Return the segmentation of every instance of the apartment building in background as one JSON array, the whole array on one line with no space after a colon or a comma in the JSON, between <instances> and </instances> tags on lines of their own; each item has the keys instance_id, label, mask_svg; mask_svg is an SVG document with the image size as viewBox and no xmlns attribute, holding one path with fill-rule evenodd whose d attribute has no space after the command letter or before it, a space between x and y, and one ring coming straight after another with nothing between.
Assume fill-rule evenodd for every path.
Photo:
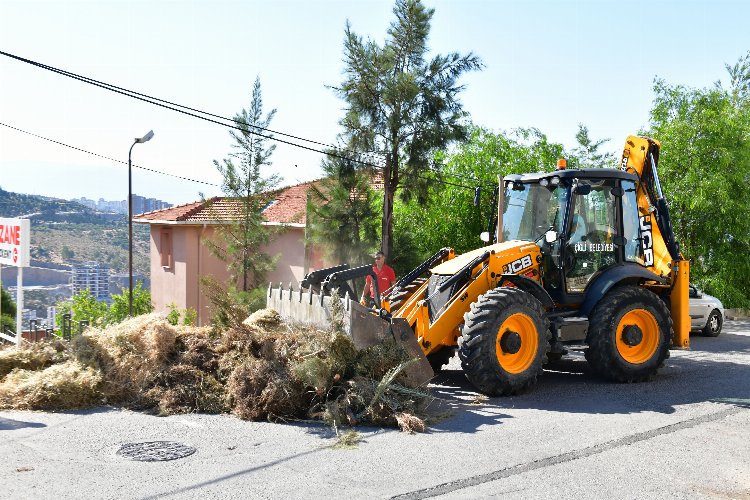
<instances>
[{"instance_id":1,"label":"apartment building in background","mask_svg":"<svg viewBox=\"0 0 750 500\"><path fill-rule=\"evenodd\" d=\"M92 261L73 265L71 281L73 295L77 294L87 288L96 300L108 302L110 300L109 281L109 265L97 262Z\"/></svg>"}]
</instances>

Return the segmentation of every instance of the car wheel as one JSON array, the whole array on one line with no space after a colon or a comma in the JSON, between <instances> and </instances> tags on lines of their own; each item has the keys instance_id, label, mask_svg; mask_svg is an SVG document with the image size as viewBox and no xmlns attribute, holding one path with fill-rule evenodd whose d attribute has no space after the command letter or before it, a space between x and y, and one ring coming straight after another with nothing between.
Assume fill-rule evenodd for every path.
<instances>
[{"instance_id":1,"label":"car wheel","mask_svg":"<svg viewBox=\"0 0 750 500\"><path fill-rule=\"evenodd\" d=\"M713 337L717 337L721 332L723 324L723 319L720 312L718 310L714 309L709 316L707 323L702 331L703 336Z\"/></svg>"}]
</instances>

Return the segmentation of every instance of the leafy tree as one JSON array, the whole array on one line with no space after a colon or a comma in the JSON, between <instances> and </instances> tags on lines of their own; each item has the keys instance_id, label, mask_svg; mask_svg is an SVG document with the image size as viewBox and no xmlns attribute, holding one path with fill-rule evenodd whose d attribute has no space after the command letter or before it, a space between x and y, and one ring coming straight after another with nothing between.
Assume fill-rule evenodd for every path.
<instances>
[{"instance_id":1,"label":"leafy tree","mask_svg":"<svg viewBox=\"0 0 750 500\"><path fill-rule=\"evenodd\" d=\"M396 205L397 223L395 231L397 239L407 237L417 243L419 258L424 259L444 246L452 247L460 253L477 248L483 244L479 238L480 232L488 230L489 216L497 210L497 201L491 204L493 191L498 184L499 178L509 174L554 170L557 159L564 156L563 145L549 142L546 136L537 129L517 129L510 132L495 133L479 127L473 127L468 141L449 153L439 152L436 159L445 164L442 178L434 180L430 204L424 205L413 200ZM474 207L475 187L480 187L479 206ZM408 269L398 269L401 274Z\"/></svg>"},{"instance_id":2,"label":"leafy tree","mask_svg":"<svg viewBox=\"0 0 750 500\"><path fill-rule=\"evenodd\" d=\"M70 300L60 303L57 307L56 324L58 328L62 328L63 318L63 314L70 314L73 321L88 321L90 325L102 325L106 322L108 310L107 304L99 301L94 297L89 289L84 289L80 292L72 296Z\"/></svg>"},{"instance_id":3,"label":"leafy tree","mask_svg":"<svg viewBox=\"0 0 750 500\"><path fill-rule=\"evenodd\" d=\"M330 156L321 163L325 176L319 183L311 186L308 200L309 238L326 250L327 256L336 263L363 264L371 260L369 256L376 248L377 243L376 210L374 203L374 193L370 187L371 175L357 170L356 164L353 160Z\"/></svg>"},{"instance_id":4,"label":"leafy tree","mask_svg":"<svg viewBox=\"0 0 750 500\"><path fill-rule=\"evenodd\" d=\"M355 150L372 152L384 158L383 176L384 188L381 235L383 252L390 258L393 247L393 211L395 194L398 188L405 201L416 195L421 202L425 202L429 178L422 174L434 167L433 152L454 141L466 138L466 128L462 122L465 115L458 97L463 89L457 82L460 76L468 71L481 69L480 59L471 53L464 56L454 53L438 55L427 61L427 42L434 10L426 7L418 0L397 0L393 11L395 19L390 26L382 47L370 39L364 40L354 32L348 22L345 31L344 52L345 76L341 86L333 89L346 103L346 113L341 122L348 145Z\"/></svg>"},{"instance_id":5,"label":"leafy tree","mask_svg":"<svg viewBox=\"0 0 750 500\"><path fill-rule=\"evenodd\" d=\"M589 132L588 127L579 123L576 138L578 145L572 150L571 167L578 168L615 168L615 154L612 152L600 152L600 148L610 140L608 139L594 140L589 137Z\"/></svg>"},{"instance_id":6,"label":"leafy tree","mask_svg":"<svg viewBox=\"0 0 750 500\"><path fill-rule=\"evenodd\" d=\"M707 89L693 89L656 80L654 90L656 95L651 114L651 135L661 141L659 176L669 203L673 226L684 253L691 261L692 280L702 285L708 292L716 295L729 307L750 307L750 260L743 257L750 252L750 219L746 215L750 200L750 192L747 188L750 177L750 105L747 92L750 76L747 69L750 57L749 53L734 66L727 66L730 76L730 86L727 90L719 84Z\"/></svg>"},{"instance_id":7,"label":"leafy tree","mask_svg":"<svg viewBox=\"0 0 750 500\"><path fill-rule=\"evenodd\" d=\"M10 293L0 284L0 330L4 330L6 327L15 332L16 328L16 318L17 310L15 302L13 301Z\"/></svg>"},{"instance_id":8,"label":"leafy tree","mask_svg":"<svg viewBox=\"0 0 750 500\"><path fill-rule=\"evenodd\" d=\"M109 324L121 322L128 317L129 305L129 290L123 288L121 294L112 295L112 301L106 315L106 323ZM133 315L136 316L149 313L153 311L153 306L149 290L143 288L139 280L133 290Z\"/></svg>"},{"instance_id":9,"label":"leafy tree","mask_svg":"<svg viewBox=\"0 0 750 500\"><path fill-rule=\"evenodd\" d=\"M223 177L222 184L223 191L237 206L237 216L230 224L219 226L218 233L224 245L208 242L209 249L218 257L228 263L228 268L235 283L242 282L242 291L246 292L264 282L265 276L275 266L275 259L260 251L261 246L268 242L270 231L263 223L262 211L272 201L273 191L281 181L279 175L261 176L261 168L271 165L270 158L276 145L268 145L270 134L262 129L267 129L276 112L274 108L264 117L260 79L256 77L249 109L244 109L233 117L238 130L230 130L230 134L235 141L234 152L221 162L215 160L214 164Z\"/></svg>"},{"instance_id":10,"label":"leafy tree","mask_svg":"<svg viewBox=\"0 0 750 500\"><path fill-rule=\"evenodd\" d=\"M741 105L743 100L746 105L749 98L750 100L750 51L739 59L736 64L732 66L724 64L730 78L729 84L730 94L735 104Z\"/></svg>"},{"instance_id":11,"label":"leafy tree","mask_svg":"<svg viewBox=\"0 0 750 500\"><path fill-rule=\"evenodd\" d=\"M83 289L82 291L74 295L70 299L57 304L56 326L61 329L64 314L71 314L71 319L76 322L89 320L89 324L97 326L104 326L121 322L128 317L129 303L129 290L123 289L121 294L112 295L112 301L109 307L105 302L97 301L88 289ZM150 292L142 287L142 283L138 281L133 291L133 313L135 317L153 311Z\"/></svg>"}]
</instances>

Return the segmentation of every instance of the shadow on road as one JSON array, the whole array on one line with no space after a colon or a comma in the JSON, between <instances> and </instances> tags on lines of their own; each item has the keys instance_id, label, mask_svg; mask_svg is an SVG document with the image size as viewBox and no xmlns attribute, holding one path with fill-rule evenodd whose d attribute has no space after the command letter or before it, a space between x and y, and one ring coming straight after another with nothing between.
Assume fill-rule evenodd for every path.
<instances>
[{"instance_id":1,"label":"shadow on road","mask_svg":"<svg viewBox=\"0 0 750 500\"><path fill-rule=\"evenodd\" d=\"M34 422L29 422L16 420L0 416L0 431L7 430L16 430L26 428L36 428L40 430L32 432L26 436L29 436L41 431L40 429L48 430L62 425L66 425L75 420L91 415L115 411L119 411L118 409L110 407L96 407L87 409L53 412L60 415L71 417L53 424L46 424Z\"/></svg>"},{"instance_id":2,"label":"shadow on road","mask_svg":"<svg viewBox=\"0 0 750 500\"><path fill-rule=\"evenodd\" d=\"M534 409L554 412L600 414L626 414L646 412L674 413L679 406L710 401L741 406L750 404L750 359L744 357L750 355L750 336L731 332L750 330L750 322L732 322L729 328L717 338L691 336L691 351L676 352L666 361L665 365L651 381L634 384L618 384L601 379L591 370L582 353L575 353L557 362L547 365L536 386L528 393L511 397L488 398L480 394L467 380L454 359L449 366L453 368L438 374L432 384L432 390L438 400L433 412L438 418L430 426L430 432L476 432L480 426L501 423L510 416L503 412L507 409ZM727 361L727 356L733 356L733 361Z\"/></svg>"},{"instance_id":3,"label":"shadow on road","mask_svg":"<svg viewBox=\"0 0 750 500\"><path fill-rule=\"evenodd\" d=\"M46 427L46 424L40 423L23 421L0 417L0 431L7 430L15 430L25 428L39 428Z\"/></svg>"}]
</instances>

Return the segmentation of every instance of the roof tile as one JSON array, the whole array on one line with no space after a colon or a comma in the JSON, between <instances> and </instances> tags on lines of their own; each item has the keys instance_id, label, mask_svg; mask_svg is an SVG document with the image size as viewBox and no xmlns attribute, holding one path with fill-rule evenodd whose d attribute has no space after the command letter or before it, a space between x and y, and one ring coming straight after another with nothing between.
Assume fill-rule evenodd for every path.
<instances>
[{"instance_id":1,"label":"roof tile","mask_svg":"<svg viewBox=\"0 0 750 500\"><path fill-rule=\"evenodd\" d=\"M228 222L239 218L241 211L239 200L225 197L215 197L208 200L204 200L165 209L134 215L134 221L146 223L152 222L193 222L197 223L216 222ZM312 183L318 181L312 181L284 188L277 191L273 202L263 211L266 221L274 223L299 224L306 224L306 214L307 192Z\"/></svg>"}]
</instances>

